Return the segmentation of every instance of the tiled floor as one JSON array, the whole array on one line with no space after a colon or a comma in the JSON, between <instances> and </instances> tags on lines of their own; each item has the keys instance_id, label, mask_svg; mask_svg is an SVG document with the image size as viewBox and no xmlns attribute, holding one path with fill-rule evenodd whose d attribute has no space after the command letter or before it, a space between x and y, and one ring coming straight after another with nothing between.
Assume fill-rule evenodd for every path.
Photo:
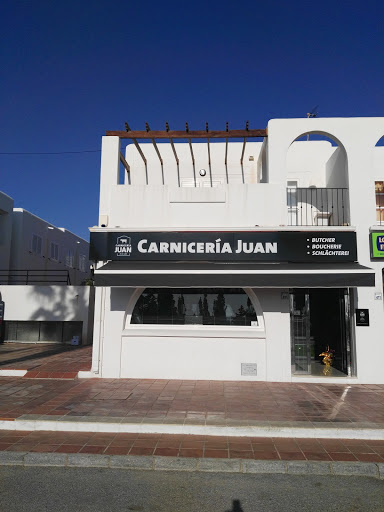
<instances>
[{"instance_id":1,"label":"tiled floor","mask_svg":"<svg viewBox=\"0 0 384 512\"><path fill-rule=\"evenodd\" d=\"M360 385L289 383L148 380L130 379L92 379L58 380L9 377L1 377L0 382L0 419L14 419L24 415L35 415L34 420L41 416L56 418L76 416L85 420L95 416L101 421L113 418L133 422L172 423L202 425L252 426L265 422L272 424L286 424L301 422L302 426L325 427L329 426L358 427L384 427L384 385Z\"/></svg>"},{"instance_id":2,"label":"tiled floor","mask_svg":"<svg viewBox=\"0 0 384 512\"><path fill-rule=\"evenodd\" d=\"M46 452L102 454L117 455L148 455L208 458L234 458L268 460L352 461L375 462L384 462L384 441L373 441L316 439L256 438L174 435L146 434L81 433L71 432L26 432L5 430L0 432L0 450L13 451Z\"/></svg>"},{"instance_id":3,"label":"tiled floor","mask_svg":"<svg viewBox=\"0 0 384 512\"><path fill-rule=\"evenodd\" d=\"M49 344L5 343L0 345L0 369L9 369L28 370L26 377L39 378L72 378L76 377L78 371L83 370L87 371L91 369L92 346L74 346L58 344Z\"/></svg>"}]
</instances>

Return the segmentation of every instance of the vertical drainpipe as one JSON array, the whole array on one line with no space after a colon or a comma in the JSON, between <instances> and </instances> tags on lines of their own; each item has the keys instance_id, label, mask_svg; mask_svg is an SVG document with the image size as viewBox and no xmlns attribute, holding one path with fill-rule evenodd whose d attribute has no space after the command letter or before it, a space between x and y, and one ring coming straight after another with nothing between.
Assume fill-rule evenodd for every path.
<instances>
[{"instance_id":1,"label":"vertical drainpipe","mask_svg":"<svg viewBox=\"0 0 384 512\"><path fill-rule=\"evenodd\" d=\"M94 339L92 355L92 365L91 372L101 377L101 370L100 366L102 355L102 346L104 339L104 325L105 321L104 317L105 313L105 287L100 287L98 306L99 318L99 323L97 331L97 335Z\"/></svg>"}]
</instances>

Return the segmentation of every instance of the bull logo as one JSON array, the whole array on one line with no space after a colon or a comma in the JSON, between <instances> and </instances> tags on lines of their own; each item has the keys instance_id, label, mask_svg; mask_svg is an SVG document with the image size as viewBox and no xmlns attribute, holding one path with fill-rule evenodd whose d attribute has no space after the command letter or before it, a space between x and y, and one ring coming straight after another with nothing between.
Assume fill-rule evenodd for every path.
<instances>
[{"instance_id":1,"label":"bull logo","mask_svg":"<svg viewBox=\"0 0 384 512\"><path fill-rule=\"evenodd\" d=\"M131 238L127 236L123 236L117 237L117 240L115 246L115 255L120 257L123 256L130 256L130 255L132 251Z\"/></svg>"}]
</instances>

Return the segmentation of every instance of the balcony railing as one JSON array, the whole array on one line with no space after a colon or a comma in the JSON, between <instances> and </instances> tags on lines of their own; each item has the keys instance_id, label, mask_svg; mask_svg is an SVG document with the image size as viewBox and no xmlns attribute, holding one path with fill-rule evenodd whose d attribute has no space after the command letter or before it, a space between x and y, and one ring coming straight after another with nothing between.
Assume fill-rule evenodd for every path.
<instances>
[{"instance_id":1,"label":"balcony railing","mask_svg":"<svg viewBox=\"0 0 384 512\"><path fill-rule=\"evenodd\" d=\"M349 210L348 189L344 188L304 188L288 187L287 192L288 220L288 225L293 226L346 226L350 224L349 215Z\"/></svg>"},{"instance_id":2,"label":"balcony railing","mask_svg":"<svg viewBox=\"0 0 384 512\"><path fill-rule=\"evenodd\" d=\"M0 270L0 284L6 285L39 285L58 284L71 285L69 271L65 270L46 270L48 271L40 270Z\"/></svg>"}]
</instances>

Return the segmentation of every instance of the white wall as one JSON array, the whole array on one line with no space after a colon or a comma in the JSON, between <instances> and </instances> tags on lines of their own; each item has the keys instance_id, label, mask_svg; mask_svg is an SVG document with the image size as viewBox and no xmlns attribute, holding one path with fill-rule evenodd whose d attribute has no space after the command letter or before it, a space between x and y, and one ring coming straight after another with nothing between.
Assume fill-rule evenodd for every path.
<instances>
[{"instance_id":1,"label":"white wall","mask_svg":"<svg viewBox=\"0 0 384 512\"><path fill-rule=\"evenodd\" d=\"M337 147L326 164L326 186L332 188L330 187L339 188L348 188L348 167L347 156L345 151L343 147Z\"/></svg>"},{"instance_id":2,"label":"white wall","mask_svg":"<svg viewBox=\"0 0 384 512\"><path fill-rule=\"evenodd\" d=\"M291 352L290 329L290 317L288 293L288 289L253 289L259 300L264 315L266 338L266 380L271 381L289 381L291 378Z\"/></svg>"},{"instance_id":3,"label":"white wall","mask_svg":"<svg viewBox=\"0 0 384 512\"><path fill-rule=\"evenodd\" d=\"M164 163L163 169L152 144L142 144L141 147L147 160L146 167L135 146L129 145L126 150L126 159L131 167L130 176L131 184L119 184L119 141L117 137L103 137L103 147L101 171L99 224L111 228L119 226L139 228L192 227L253 227L257 225L269 226L283 224L286 219L286 183L275 184L259 183L260 175L263 171L260 163L262 143L247 143L241 168L240 161L243 147L242 143L229 143L227 169L225 165L225 143L210 143L211 166L209 165L207 144L193 143L195 168L193 168L189 144L175 144L180 163L179 170L170 144L158 144ZM205 169L207 174L204 178L199 175L200 169Z\"/></svg>"},{"instance_id":4,"label":"white wall","mask_svg":"<svg viewBox=\"0 0 384 512\"><path fill-rule=\"evenodd\" d=\"M241 185L235 184L216 188L173 188L166 186L131 186L119 185L111 186L111 202L109 208L108 227L145 228L149 230L188 226L189 229L203 227L247 227L281 225L286 219L286 205L283 201L277 202L275 198L285 194L285 186L265 184Z\"/></svg>"},{"instance_id":5,"label":"white wall","mask_svg":"<svg viewBox=\"0 0 384 512\"><path fill-rule=\"evenodd\" d=\"M326 187L326 168L329 161L337 148L333 147L330 142L324 141L310 141L298 141L293 143L288 150L286 160L287 176L287 180L295 179L299 181L298 187L306 188L311 186L322 187Z\"/></svg>"},{"instance_id":6,"label":"white wall","mask_svg":"<svg viewBox=\"0 0 384 512\"><path fill-rule=\"evenodd\" d=\"M292 143L287 152L286 163L287 179L297 179L299 182L298 186L306 188L311 187L315 187L319 188L323 187L348 188L348 174L346 154L344 148L340 147L334 146L328 141L323 141L310 140L306 141L297 141Z\"/></svg>"},{"instance_id":7,"label":"white wall","mask_svg":"<svg viewBox=\"0 0 384 512\"><path fill-rule=\"evenodd\" d=\"M123 288L97 288L94 347L94 372L98 371L103 378L158 378L189 379L242 380L263 380L284 381L289 380L291 370L289 301L280 295L288 290L272 289L253 289L262 310L258 312L261 328L236 328L205 326L179 326L171 329L164 325L131 325L125 322L126 312L132 310L141 290ZM257 365L257 377L241 375L241 363L252 363Z\"/></svg>"},{"instance_id":8,"label":"white wall","mask_svg":"<svg viewBox=\"0 0 384 512\"><path fill-rule=\"evenodd\" d=\"M121 378L197 379L204 380L266 380L265 361L265 339L256 339L197 337L147 337L125 336L122 339L121 366ZM257 363L257 376L241 376L241 363Z\"/></svg>"},{"instance_id":9,"label":"white wall","mask_svg":"<svg viewBox=\"0 0 384 512\"><path fill-rule=\"evenodd\" d=\"M51 286L47 285L39 286L28 285L24 286L16 285L5 285L0 287L0 295L5 304L5 313L4 317L5 321L83 321L83 329L82 336L83 344L92 341L93 321L93 305L92 300L93 292L93 288L88 286Z\"/></svg>"},{"instance_id":10,"label":"white wall","mask_svg":"<svg viewBox=\"0 0 384 512\"><path fill-rule=\"evenodd\" d=\"M383 179L384 171L384 146L379 146L374 148L372 162L375 177L376 176L381 177L381 179Z\"/></svg>"}]
</instances>

